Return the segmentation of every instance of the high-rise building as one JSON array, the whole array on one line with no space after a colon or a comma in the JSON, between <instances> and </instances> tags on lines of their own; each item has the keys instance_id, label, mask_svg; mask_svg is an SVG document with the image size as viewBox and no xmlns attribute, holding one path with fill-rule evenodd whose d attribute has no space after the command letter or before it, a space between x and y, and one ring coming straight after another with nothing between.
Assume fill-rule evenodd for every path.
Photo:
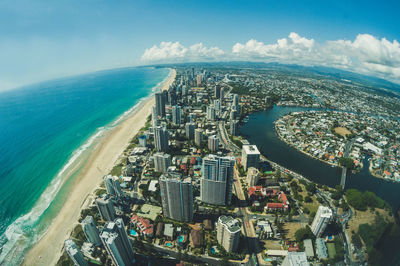
<instances>
[{"instance_id":1,"label":"high-rise building","mask_svg":"<svg viewBox=\"0 0 400 266\"><path fill-rule=\"evenodd\" d=\"M101 216L104 221L110 221L115 219L115 211L113 203L109 197L107 196L100 197L96 199L96 204L98 208L99 212Z\"/></svg>"},{"instance_id":2,"label":"high-rise building","mask_svg":"<svg viewBox=\"0 0 400 266\"><path fill-rule=\"evenodd\" d=\"M118 266L122 266L133 265L135 261L134 256L134 251L131 242L128 237L122 218L118 218L113 221L106 223L100 235L100 237L106 250L111 257L114 264Z\"/></svg>"},{"instance_id":3,"label":"high-rise building","mask_svg":"<svg viewBox=\"0 0 400 266\"><path fill-rule=\"evenodd\" d=\"M181 112L181 107L176 105L172 107L172 122L176 125L182 124L181 123L181 119L182 113L181 115L182 110Z\"/></svg>"},{"instance_id":4,"label":"high-rise building","mask_svg":"<svg viewBox=\"0 0 400 266\"><path fill-rule=\"evenodd\" d=\"M220 85L216 85L214 89L214 98L219 99L220 97L220 93L221 89Z\"/></svg>"},{"instance_id":5,"label":"high-rise building","mask_svg":"<svg viewBox=\"0 0 400 266\"><path fill-rule=\"evenodd\" d=\"M168 178L164 175L162 175L159 180L162 205L163 213L164 216L175 220L187 222L191 221L193 218L193 190L191 180L187 180L183 181L179 179L173 178Z\"/></svg>"},{"instance_id":6,"label":"high-rise building","mask_svg":"<svg viewBox=\"0 0 400 266\"><path fill-rule=\"evenodd\" d=\"M66 239L64 243L66 252L74 263L75 265L82 266L87 266L88 264L83 255L76 245L73 240L69 239Z\"/></svg>"},{"instance_id":7,"label":"high-rise building","mask_svg":"<svg viewBox=\"0 0 400 266\"><path fill-rule=\"evenodd\" d=\"M223 87L222 87L220 91L220 98L221 102L223 102L225 97L225 91Z\"/></svg>"},{"instance_id":8,"label":"high-rise building","mask_svg":"<svg viewBox=\"0 0 400 266\"><path fill-rule=\"evenodd\" d=\"M185 124L185 128L186 138L190 140L194 140L194 133L196 128L196 124L192 122Z\"/></svg>"},{"instance_id":9,"label":"high-rise building","mask_svg":"<svg viewBox=\"0 0 400 266\"><path fill-rule=\"evenodd\" d=\"M216 112L214 106L209 105L208 107L207 105L207 119L209 120L213 120L213 122L216 118Z\"/></svg>"},{"instance_id":10,"label":"high-rise building","mask_svg":"<svg viewBox=\"0 0 400 266\"><path fill-rule=\"evenodd\" d=\"M230 120L236 120L237 116L237 111L235 110L231 110L230 115Z\"/></svg>"},{"instance_id":11,"label":"high-rise building","mask_svg":"<svg viewBox=\"0 0 400 266\"><path fill-rule=\"evenodd\" d=\"M192 69L192 79L196 78L195 77L195 71L193 67Z\"/></svg>"},{"instance_id":12,"label":"high-rise building","mask_svg":"<svg viewBox=\"0 0 400 266\"><path fill-rule=\"evenodd\" d=\"M233 218L229 216L220 216L217 223L217 240L220 245L224 247L224 249L228 252L234 252L238 248L239 240L240 242L241 228L238 220Z\"/></svg>"},{"instance_id":13,"label":"high-rise building","mask_svg":"<svg viewBox=\"0 0 400 266\"><path fill-rule=\"evenodd\" d=\"M256 145L243 145L242 148L242 164L244 168L244 169L246 172L248 168L251 167L259 168L260 154Z\"/></svg>"},{"instance_id":14,"label":"high-rise building","mask_svg":"<svg viewBox=\"0 0 400 266\"><path fill-rule=\"evenodd\" d=\"M323 206L319 206L318 210L311 225L311 230L314 234L316 237L320 237L324 231L326 227L330 221L332 217L332 210L328 207Z\"/></svg>"},{"instance_id":15,"label":"high-rise building","mask_svg":"<svg viewBox=\"0 0 400 266\"><path fill-rule=\"evenodd\" d=\"M87 216L81 221L83 231L86 236L87 240L96 246L100 246L102 242L101 241L99 234L99 232L94 222L94 220L92 216Z\"/></svg>"},{"instance_id":16,"label":"high-rise building","mask_svg":"<svg viewBox=\"0 0 400 266\"><path fill-rule=\"evenodd\" d=\"M103 177L103 180L108 194L118 197L122 197L123 195L122 189L121 189L119 180L120 179L116 176L107 175Z\"/></svg>"},{"instance_id":17,"label":"high-rise building","mask_svg":"<svg viewBox=\"0 0 400 266\"><path fill-rule=\"evenodd\" d=\"M162 151L167 152L168 150L168 132L166 128L164 127L159 126L155 128L154 133L154 139L155 147L157 151Z\"/></svg>"},{"instance_id":18,"label":"high-rise building","mask_svg":"<svg viewBox=\"0 0 400 266\"><path fill-rule=\"evenodd\" d=\"M158 172L166 173L168 168L171 164L171 156L168 154L160 152L156 152L158 153L155 153L154 158L155 171Z\"/></svg>"},{"instance_id":19,"label":"high-rise building","mask_svg":"<svg viewBox=\"0 0 400 266\"><path fill-rule=\"evenodd\" d=\"M230 123L230 134L233 136L237 136L239 133L239 121L237 120L231 120Z\"/></svg>"},{"instance_id":20,"label":"high-rise building","mask_svg":"<svg viewBox=\"0 0 400 266\"><path fill-rule=\"evenodd\" d=\"M197 86L200 86L202 83L202 76L201 75L197 75Z\"/></svg>"},{"instance_id":21,"label":"high-rise building","mask_svg":"<svg viewBox=\"0 0 400 266\"><path fill-rule=\"evenodd\" d=\"M177 97L176 90L174 89L170 89L168 92L169 103L171 106L175 106L177 102Z\"/></svg>"},{"instance_id":22,"label":"high-rise building","mask_svg":"<svg viewBox=\"0 0 400 266\"><path fill-rule=\"evenodd\" d=\"M214 108L217 116L219 116L221 113L222 108L221 103L222 102L218 99L214 100Z\"/></svg>"},{"instance_id":23,"label":"high-rise building","mask_svg":"<svg viewBox=\"0 0 400 266\"><path fill-rule=\"evenodd\" d=\"M195 143L197 146L201 146L202 142L203 134L201 129L200 128L196 128L198 129L195 129Z\"/></svg>"},{"instance_id":24,"label":"high-rise building","mask_svg":"<svg viewBox=\"0 0 400 266\"><path fill-rule=\"evenodd\" d=\"M236 108L239 104L239 98L238 94L233 94L233 100L232 104L235 111L236 109Z\"/></svg>"},{"instance_id":25,"label":"high-rise building","mask_svg":"<svg viewBox=\"0 0 400 266\"><path fill-rule=\"evenodd\" d=\"M218 150L219 148L219 140L217 136L218 135L213 135L208 137L208 149L213 152Z\"/></svg>"},{"instance_id":26,"label":"high-rise building","mask_svg":"<svg viewBox=\"0 0 400 266\"><path fill-rule=\"evenodd\" d=\"M209 204L220 205L230 205L232 197L232 188L234 172L235 158L233 157L221 157L211 154L203 158L202 169L202 176L200 182L200 197L201 201Z\"/></svg>"},{"instance_id":27,"label":"high-rise building","mask_svg":"<svg viewBox=\"0 0 400 266\"><path fill-rule=\"evenodd\" d=\"M259 179L259 171L258 169L253 167L250 167L248 168L247 179L249 186L255 186L257 183Z\"/></svg>"},{"instance_id":28,"label":"high-rise building","mask_svg":"<svg viewBox=\"0 0 400 266\"><path fill-rule=\"evenodd\" d=\"M157 108L158 107L154 106L152 108L152 127L154 128L158 125Z\"/></svg>"},{"instance_id":29,"label":"high-rise building","mask_svg":"<svg viewBox=\"0 0 400 266\"><path fill-rule=\"evenodd\" d=\"M156 114L161 117L165 117L165 97L163 92L158 92L155 94L156 104Z\"/></svg>"}]
</instances>

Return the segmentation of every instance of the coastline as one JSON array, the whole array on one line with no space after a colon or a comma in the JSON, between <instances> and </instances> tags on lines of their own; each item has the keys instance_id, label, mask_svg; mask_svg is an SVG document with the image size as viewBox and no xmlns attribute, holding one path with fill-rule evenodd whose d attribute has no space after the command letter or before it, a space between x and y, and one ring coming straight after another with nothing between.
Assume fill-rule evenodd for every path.
<instances>
[{"instance_id":1,"label":"coastline","mask_svg":"<svg viewBox=\"0 0 400 266\"><path fill-rule=\"evenodd\" d=\"M104 138L93 150L82 170L77 177L62 207L41 239L30 248L23 260L22 265L55 265L62 253L64 242L69 236L72 230L77 223L82 209L90 203L91 195L97 188L101 182L104 175L108 174L112 168L119 160L120 156L129 144L131 140L145 123L147 118L151 114L151 110L156 98L152 95L144 100L135 111L122 122L114 128L105 134ZM175 69L171 69L171 73L163 82L161 86L161 90L165 90L174 82L176 75Z\"/></svg>"}]
</instances>

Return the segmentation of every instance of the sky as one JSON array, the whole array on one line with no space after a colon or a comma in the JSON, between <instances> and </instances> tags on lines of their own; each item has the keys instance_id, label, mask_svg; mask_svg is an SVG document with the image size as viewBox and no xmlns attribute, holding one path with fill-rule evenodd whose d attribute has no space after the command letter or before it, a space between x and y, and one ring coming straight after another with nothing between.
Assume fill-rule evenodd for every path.
<instances>
[{"instance_id":1,"label":"sky","mask_svg":"<svg viewBox=\"0 0 400 266\"><path fill-rule=\"evenodd\" d=\"M200 1L102 0L48 0L0 0L0 91L6 90L45 80L104 69L158 63L202 61L220 61L243 60L329 66L378 77L400 83L400 34L398 17L399 1L266 1L212 1L204 0Z\"/></svg>"}]
</instances>

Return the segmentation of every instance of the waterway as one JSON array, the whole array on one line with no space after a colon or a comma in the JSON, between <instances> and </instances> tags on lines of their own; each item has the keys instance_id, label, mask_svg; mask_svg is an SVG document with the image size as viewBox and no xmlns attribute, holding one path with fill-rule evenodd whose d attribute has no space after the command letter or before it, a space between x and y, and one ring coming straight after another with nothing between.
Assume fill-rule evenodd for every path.
<instances>
[{"instance_id":1,"label":"waterway","mask_svg":"<svg viewBox=\"0 0 400 266\"><path fill-rule=\"evenodd\" d=\"M341 173L341 168L331 166L304 154L282 141L275 132L274 123L280 117L292 112L315 110L315 108L287 107L274 106L272 109L251 114L247 122L242 125L240 129L241 134L252 144L256 144L261 153L269 159L289 169L301 174L314 182L334 187L340 183ZM361 191L371 191L386 201L396 210L400 208L400 183L395 183L374 177L368 171L369 162L365 159L363 169L357 174L348 173L346 181L345 189L355 188Z\"/></svg>"}]
</instances>

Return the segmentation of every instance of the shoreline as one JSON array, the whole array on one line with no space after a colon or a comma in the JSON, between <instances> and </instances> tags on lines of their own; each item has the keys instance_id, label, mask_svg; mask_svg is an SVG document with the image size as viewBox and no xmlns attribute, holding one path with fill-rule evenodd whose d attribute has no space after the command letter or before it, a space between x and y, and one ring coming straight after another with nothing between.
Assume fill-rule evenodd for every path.
<instances>
[{"instance_id":1,"label":"shoreline","mask_svg":"<svg viewBox=\"0 0 400 266\"><path fill-rule=\"evenodd\" d=\"M113 167L119 160L121 155L129 144L131 140L145 123L150 114L155 101L154 91L149 97L144 98L136 110L131 113L128 117L114 128L105 134L104 139L94 148L82 170L77 177L62 207L52 221L43 237L30 248L24 257L22 265L55 265L62 253L65 239L67 239L77 222L80 216L81 210L89 203L93 193L98 187L102 180L102 177L110 172ZM160 85L161 90L165 90L174 82L176 75L176 70L172 68L170 73Z\"/></svg>"}]
</instances>

